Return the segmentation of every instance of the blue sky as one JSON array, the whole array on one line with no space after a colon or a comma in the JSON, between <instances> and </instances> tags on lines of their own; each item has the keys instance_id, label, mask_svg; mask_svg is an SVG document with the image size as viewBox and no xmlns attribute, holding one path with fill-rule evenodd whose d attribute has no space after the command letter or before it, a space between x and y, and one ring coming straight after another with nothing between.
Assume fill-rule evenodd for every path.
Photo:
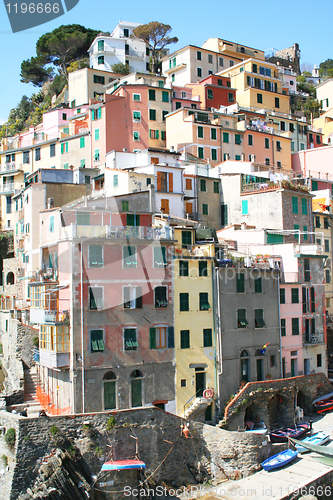
<instances>
[{"instance_id":1,"label":"blue sky","mask_svg":"<svg viewBox=\"0 0 333 500\"><path fill-rule=\"evenodd\" d=\"M333 58L332 29L331 16L332 0L303 1L293 0L275 2L243 0L225 2L214 0L206 2L184 0L181 2L173 0L155 3L145 0L138 1L128 0L124 3L107 0L79 0L78 5L69 12L55 20L35 28L13 34L6 13L6 8L2 2L0 8L0 43L1 49L0 108L0 123L6 121L9 112L20 100L24 93L29 96L37 90L31 85L20 83L20 66L22 61L35 55L36 42L43 33L49 32L63 24L78 24L103 31L112 31L119 20L143 23L157 21L172 25L172 36L177 36L180 41L171 47L171 51L188 44L201 45L210 37L217 37L264 50L272 48L281 49L291 46L295 42L300 44L302 63L318 64L328 58Z\"/></svg>"}]
</instances>

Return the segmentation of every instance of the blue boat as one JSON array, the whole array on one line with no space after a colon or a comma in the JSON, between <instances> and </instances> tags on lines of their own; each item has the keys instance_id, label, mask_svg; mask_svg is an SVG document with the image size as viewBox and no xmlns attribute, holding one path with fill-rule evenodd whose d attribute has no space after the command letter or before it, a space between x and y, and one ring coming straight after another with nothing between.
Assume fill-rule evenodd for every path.
<instances>
[{"instance_id":1,"label":"blue boat","mask_svg":"<svg viewBox=\"0 0 333 500\"><path fill-rule=\"evenodd\" d=\"M289 449L286 450L281 452L271 457L266 460L261 464L264 470L269 471L280 468L284 466L292 461L297 457L298 451L297 451Z\"/></svg>"},{"instance_id":2,"label":"blue boat","mask_svg":"<svg viewBox=\"0 0 333 500\"><path fill-rule=\"evenodd\" d=\"M301 441L302 445L297 444L295 445L298 452L299 453L304 453L310 451L309 449L304 446L303 447L303 443L311 444L320 446L321 445L327 442L330 438L329 434L327 434L321 431L320 431L310 436L307 437Z\"/></svg>"}]
</instances>

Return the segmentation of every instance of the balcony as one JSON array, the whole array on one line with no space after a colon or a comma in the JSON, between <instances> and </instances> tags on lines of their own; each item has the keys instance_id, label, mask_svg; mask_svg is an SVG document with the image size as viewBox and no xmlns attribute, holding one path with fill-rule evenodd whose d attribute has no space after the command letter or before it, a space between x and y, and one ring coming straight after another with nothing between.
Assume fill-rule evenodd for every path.
<instances>
[{"instance_id":1,"label":"balcony","mask_svg":"<svg viewBox=\"0 0 333 500\"><path fill-rule=\"evenodd\" d=\"M281 283L298 283L299 281L299 277L298 272L282 272L281 275Z\"/></svg>"},{"instance_id":2,"label":"balcony","mask_svg":"<svg viewBox=\"0 0 333 500\"><path fill-rule=\"evenodd\" d=\"M201 102L200 97L199 95L192 95L190 92L188 93L183 94L183 91L179 92L175 92L177 91L173 92L173 98L175 99L188 100L192 101Z\"/></svg>"},{"instance_id":3,"label":"balcony","mask_svg":"<svg viewBox=\"0 0 333 500\"><path fill-rule=\"evenodd\" d=\"M56 368L60 368L69 367L70 361L70 352L60 352L50 351L43 349L39 349L39 361L40 365L45 366L52 369Z\"/></svg>"},{"instance_id":4,"label":"balcony","mask_svg":"<svg viewBox=\"0 0 333 500\"><path fill-rule=\"evenodd\" d=\"M2 188L0 186L0 192L5 193L13 193L14 191L14 183L12 182L6 182L8 183L3 183Z\"/></svg>"},{"instance_id":5,"label":"balcony","mask_svg":"<svg viewBox=\"0 0 333 500\"><path fill-rule=\"evenodd\" d=\"M1 172L8 172L15 171L22 165L15 162L6 162L8 163L1 164Z\"/></svg>"},{"instance_id":6,"label":"balcony","mask_svg":"<svg viewBox=\"0 0 333 500\"><path fill-rule=\"evenodd\" d=\"M325 342L324 339L324 334L322 333L319 333L315 334L303 334L303 344L306 345L315 345L322 344Z\"/></svg>"},{"instance_id":7,"label":"balcony","mask_svg":"<svg viewBox=\"0 0 333 500\"><path fill-rule=\"evenodd\" d=\"M30 309L30 321L36 324L69 324L69 311L60 311L40 308L32 307Z\"/></svg>"},{"instance_id":8,"label":"balcony","mask_svg":"<svg viewBox=\"0 0 333 500\"><path fill-rule=\"evenodd\" d=\"M295 244L294 247L294 251L295 255L322 255L323 253L323 247L322 245L312 244L303 245Z\"/></svg>"},{"instance_id":9,"label":"balcony","mask_svg":"<svg viewBox=\"0 0 333 500\"><path fill-rule=\"evenodd\" d=\"M119 227L115 226L83 225L77 225L73 223L69 226L61 227L61 239L86 238L106 238L114 240L136 239L143 240L159 240L166 239L168 240L173 238L173 230L169 227L164 227L156 228L141 226L131 226Z\"/></svg>"},{"instance_id":10,"label":"balcony","mask_svg":"<svg viewBox=\"0 0 333 500\"><path fill-rule=\"evenodd\" d=\"M281 189L281 182L275 183L271 181L266 181L268 182L260 182L244 184L241 185L241 193L249 193L269 191L280 189Z\"/></svg>"}]
</instances>

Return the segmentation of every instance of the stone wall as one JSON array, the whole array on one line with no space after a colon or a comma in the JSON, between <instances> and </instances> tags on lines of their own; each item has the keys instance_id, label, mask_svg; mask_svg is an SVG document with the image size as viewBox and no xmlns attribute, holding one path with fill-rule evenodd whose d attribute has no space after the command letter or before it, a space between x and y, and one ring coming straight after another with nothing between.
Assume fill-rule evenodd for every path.
<instances>
[{"instance_id":1,"label":"stone wall","mask_svg":"<svg viewBox=\"0 0 333 500\"><path fill-rule=\"evenodd\" d=\"M154 407L131 410L123 410L103 413L68 416L59 416L44 418L26 418L0 411L0 425L17 428L17 439L15 451L15 459L9 463L9 469L2 478L9 494L3 498L15 499L35 482L42 461L55 447L50 430L54 426L77 446L88 465L97 476L100 472L102 463L107 459L112 445L115 459L134 457L136 440L130 436L137 437L140 457L147 465L146 476L154 473L151 479L154 485L163 482L170 485L179 487L185 484L193 484L211 479L214 484L228 477L232 479L248 475L257 470L259 465L267 456L270 450L266 437L230 432L193 421L189 425L190 436L187 440L182 432L183 419ZM112 430L107 431L107 422L111 414L114 418L116 424ZM1 436L0 441L0 451L6 447ZM11 491L9 495L10 483L12 483Z\"/></svg>"},{"instance_id":2,"label":"stone wall","mask_svg":"<svg viewBox=\"0 0 333 500\"><path fill-rule=\"evenodd\" d=\"M257 417L260 422L264 422L267 429L272 430L282 426L293 425L295 421L295 403L304 410L304 414L311 415L314 411L312 401L318 397L330 393L333 389L332 385L323 373L311 374L313 375L295 377L286 379L264 381L260 382L249 382L244 387L226 407L224 414L224 419L221 425L229 430L236 430L244 427L247 409L250 409L252 414Z\"/></svg>"}]
</instances>

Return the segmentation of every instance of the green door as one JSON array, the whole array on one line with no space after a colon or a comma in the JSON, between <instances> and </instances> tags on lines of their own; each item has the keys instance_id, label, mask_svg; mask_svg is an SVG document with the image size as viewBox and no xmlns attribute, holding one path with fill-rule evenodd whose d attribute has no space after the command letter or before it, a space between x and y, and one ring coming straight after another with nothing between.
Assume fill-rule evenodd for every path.
<instances>
[{"instance_id":1,"label":"green door","mask_svg":"<svg viewBox=\"0 0 333 500\"><path fill-rule=\"evenodd\" d=\"M202 372L197 372L195 373L196 389L196 397L202 397L204 391L206 387L205 376L205 372L200 371Z\"/></svg>"},{"instance_id":2,"label":"green door","mask_svg":"<svg viewBox=\"0 0 333 500\"><path fill-rule=\"evenodd\" d=\"M116 407L116 383L112 381L105 381L104 384L104 409L106 410L111 409L115 409Z\"/></svg>"},{"instance_id":3,"label":"green door","mask_svg":"<svg viewBox=\"0 0 333 500\"><path fill-rule=\"evenodd\" d=\"M263 359L258 359L256 360L257 368L257 381L262 381L263 379L263 374L264 376L263 370Z\"/></svg>"},{"instance_id":4,"label":"green door","mask_svg":"<svg viewBox=\"0 0 333 500\"><path fill-rule=\"evenodd\" d=\"M138 407L142 406L142 380L140 379L132 379L131 382L131 393L132 407Z\"/></svg>"}]
</instances>

